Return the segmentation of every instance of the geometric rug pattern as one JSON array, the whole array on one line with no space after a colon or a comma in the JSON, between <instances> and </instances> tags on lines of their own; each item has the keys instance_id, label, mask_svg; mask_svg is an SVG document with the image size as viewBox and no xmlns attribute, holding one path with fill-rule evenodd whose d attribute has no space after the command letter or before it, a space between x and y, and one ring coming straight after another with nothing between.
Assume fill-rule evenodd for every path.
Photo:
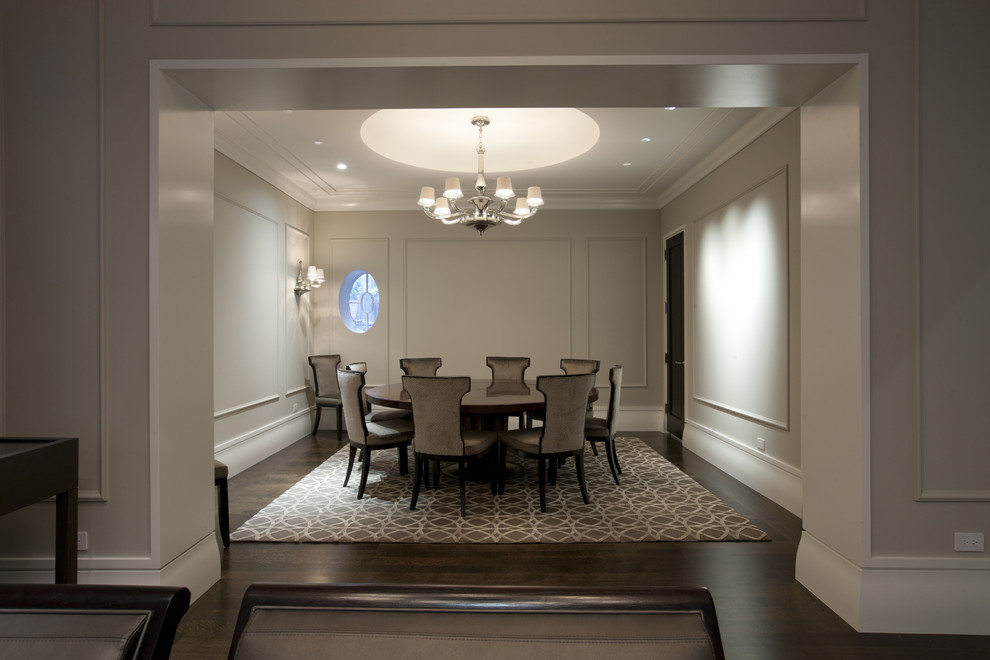
<instances>
[{"instance_id":1,"label":"geometric rug pattern","mask_svg":"<svg viewBox=\"0 0 990 660\"><path fill-rule=\"evenodd\" d=\"M547 486L547 513L539 512L536 460L523 460L523 475L506 481L504 496L492 496L488 483L467 482L467 517L460 517L457 478L443 473L439 490L421 489L415 512L408 509L412 490L411 467L409 475L400 476L396 450L373 451L368 483L363 500L356 499L360 465L356 462L348 487L342 487L348 452L345 446L232 533L232 542L357 543L604 543L674 541L765 541L769 537L638 438L616 438L616 448L622 470L620 487L614 483L603 451L597 457L585 446L585 477L591 501L587 506L582 501L572 459L558 470L556 486Z\"/></svg>"}]
</instances>

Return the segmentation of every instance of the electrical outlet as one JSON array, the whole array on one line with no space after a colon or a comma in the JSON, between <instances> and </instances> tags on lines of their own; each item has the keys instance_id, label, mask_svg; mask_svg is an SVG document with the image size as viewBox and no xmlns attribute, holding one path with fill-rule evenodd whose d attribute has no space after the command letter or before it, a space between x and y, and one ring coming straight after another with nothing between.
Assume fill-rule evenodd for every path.
<instances>
[{"instance_id":1,"label":"electrical outlet","mask_svg":"<svg viewBox=\"0 0 990 660\"><path fill-rule=\"evenodd\" d=\"M82 531L77 533L77 551L84 551L88 550L88 532Z\"/></svg>"},{"instance_id":2,"label":"electrical outlet","mask_svg":"<svg viewBox=\"0 0 990 660\"><path fill-rule=\"evenodd\" d=\"M293 413L298 412L299 406L299 404L297 403L293 403L292 410Z\"/></svg>"},{"instance_id":3,"label":"electrical outlet","mask_svg":"<svg viewBox=\"0 0 990 660\"><path fill-rule=\"evenodd\" d=\"M962 552L982 552L985 550L983 533L964 533L956 532L954 535L954 550Z\"/></svg>"},{"instance_id":4,"label":"electrical outlet","mask_svg":"<svg viewBox=\"0 0 990 660\"><path fill-rule=\"evenodd\" d=\"M757 437L756 442L756 446L759 451L764 452L766 451L766 439L759 437Z\"/></svg>"}]
</instances>

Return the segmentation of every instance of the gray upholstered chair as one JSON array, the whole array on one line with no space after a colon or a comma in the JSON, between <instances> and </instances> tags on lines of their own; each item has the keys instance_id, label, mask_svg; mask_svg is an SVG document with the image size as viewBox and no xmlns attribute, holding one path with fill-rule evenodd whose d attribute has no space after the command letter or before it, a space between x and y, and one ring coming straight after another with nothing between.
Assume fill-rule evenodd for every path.
<instances>
[{"instance_id":1,"label":"gray upholstered chair","mask_svg":"<svg viewBox=\"0 0 990 660\"><path fill-rule=\"evenodd\" d=\"M618 461L614 442L618 427L617 423L619 411L622 376L622 369L621 365L615 365L609 370L610 394L606 418L587 417L585 423L585 437L591 444L593 450L597 456L596 443L603 443L608 461L609 467L616 484L620 484L619 475L621 471Z\"/></svg>"},{"instance_id":2,"label":"gray upholstered chair","mask_svg":"<svg viewBox=\"0 0 990 660\"><path fill-rule=\"evenodd\" d=\"M595 374L539 376L537 380L537 389L544 394L546 401L544 426L536 428L526 428L499 433L499 494L504 492L504 478L507 449L511 448L528 457L537 459L539 467L538 479L541 512L546 512L546 498L547 466L549 461L551 484L555 483L556 469L559 460L573 455L582 496L586 504L590 502L584 478L583 464L584 430L588 397L595 383Z\"/></svg>"},{"instance_id":3,"label":"gray upholstered chair","mask_svg":"<svg viewBox=\"0 0 990 660\"><path fill-rule=\"evenodd\" d=\"M336 408L336 421L337 439L341 442L343 433L342 408L336 374L340 363L340 355L334 354L332 355L318 355L308 356L313 375L313 386L316 408L316 415L312 435L316 435L320 422L322 408L328 407Z\"/></svg>"},{"instance_id":4,"label":"gray upholstered chair","mask_svg":"<svg viewBox=\"0 0 990 660\"><path fill-rule=\"evenodd\" d=\"M438 358L400 358L400 367L405 375L414 376L435 376L438 370L442 365L442 359Z\"/></svg>"},{"instance_id":5,"label":"gray upholstered chair","mask_svg":"<svg viewBox=\"0 0 990 660\"><path fill-rule=\"evenodd\" d=\"M372 451L397 448L399 456L400 474L408 474L408 458L407 449L412 442L414 426L411 422L403 420L393 420L378 422L366 422L363 404L363 392L365 377L363 371L339 370L337 374L343 406L343 412L348 432L349 454L348 464L343 486L347 486L352 471L356 452L361 451L361 475L356 499L362 499L364 494L370 469Z\"/></svg>"},{"instance_id":6,"label":"gray upholstered chair","mask_svg":"<svg viewBox=\"0 0 990 660\"><path fill-rule=\"evenodd\" d=\"M600 361L589 359L563 358L560 361L560 368L566 374L597 374L600 368ZM526 427L532 427L533 420L543 422L543 411L537 411L526 414ZM590 413L592 403L588 403L588 408Z\"/></svg>"},{"instance_id":7,"label":"gray upholstered chair","mask_svg":"<svg viewBox=\"0 0 990 660\"><path fill-rule=\"evenodd\" d=\"M486 363L492 374L492 380L520 381L524 380L524 373L529 366L531 361L529 357L507 357L487 356Z\"/></svg>"},{"instance_id":8,"label":"gray upholstered chair","mask_svg":"<svg viewBox=\"0 0 990 660\"><path fill-rule=\"evenodd\" d=\"M218 460L214 459L214 481L217 495L218 521L221 539L224 547L229 547L230 543L229 530L229 512L228 481L229 469L227 465Z\"/></svg>"},{"instance_id":9,"label":"gray upholstered chair","mask_svg":"<svg viewBox=\"0 0 990 660\"><path fill-rule=\"evenodd\" d=\"M470 377L427 377L403 376L402 383L411 400L416 429L413 442L414 460L414 484L410 507L413 511L416 507L421 483L429 480L429 461L438 467L440 461L456 461L458 465L461 516L466 516L466 482L467 460L489 456L492 495L496 492L497 485L496 478L495 452L491 451L496 444L497 436L495 432L462 429L460 407L462 398L471 388ZM434 487L439 487L439 469L434 469Z\"/></svg>"},{"instance_id":10,"label":"gray upholstered chair","mask_svg":"<svg viewBox=\"0 0 990 660\"><path fill-rule=\"evenodd\" d=\"M597 374L600 368L600 360L567 358L560 359L560 368L566 374L585 374L592 373Z\"/></svg>"},{"instance_id":11,"label":"gray upholstered chair","mask_svg":"<svg viewBox=\"0 0 990 660\"><path fill-rule=\"evenodd\" d=\"M488 356L485 361L492 374L492 382L524 382L524 375L531 362L530 357L510 357ZM525 413L518 413L518 422L520 427L524 425ZM500 430L508 427L506 423L508 416L504 416Z\"/></svg>"},{"instance_id":12,"label":"gray upholstered chair","mask_svg":"<svg viewBox=\"0 0 990 660\"><path fill-rule=\"evenodd\" d=\"M373 410L363 390L362 391L362 396L365 413L365 418L366 422L381 422L399 419L407 420L411 419L411 412L406 410L392 409L385 409ZM367 363L363 361L349 363L345 368L350 371L359 371L365 374L367 379Z\"/></svg>"}]
</instances>

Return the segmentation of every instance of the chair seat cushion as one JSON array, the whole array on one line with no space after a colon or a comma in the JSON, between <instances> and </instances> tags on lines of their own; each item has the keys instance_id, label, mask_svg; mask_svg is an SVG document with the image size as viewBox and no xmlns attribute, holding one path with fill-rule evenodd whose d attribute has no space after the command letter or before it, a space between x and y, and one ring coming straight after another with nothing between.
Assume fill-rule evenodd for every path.
<instances>
[{"instance_id":1,"label":"chair seat cushion","mask_svg":"<svg viewBox=\"0 0 990 660\"><path fill-rule=\"evenodd\" d=\"M587 439L595 439L606 440L610 438L611 436L607 427L603 426L585 426L584 432Z\"/></svg>"},{"instance_id":2,"label":"chair seat cushion","mask_svg":"<svg viewBox=\"0 0 990 660\"><path fill-rule=\"evenodd\" d=\"M540 440L543 430L542 428L529 428L498 433L499 442L509 447L528 453L538 453Z\"/></svg>"},{"instance_id":3,"label":"chair seat cushion","mask_svg":"<svg viewBox=\"0 0 990 660\"><path fill-rule=\"evenodd\" d=\"M606 419L594 417L589 415L585 420L585 427L606 427L607 423Z\"/></svg>"},{"instance_id":4,"label":"chair seat cushion","mask_svg":"<svg viewBox=\"0 0 990 660\"><path fill-rule=\"evenodd\" d=\"M317 405L337 406L341 406L342 404L340 397L315 397L315 401Z\"/></svg>"},{"instance_id":5,"label":"chair seat cushion","mask_svg":"<svg viewBox=\"0 0 990 660\"><path fill-rule=\"evenodd\" d=\"M462 436L464 441L464 456L470 456L482 453L492 446L497 440L497 433L489 431L467 430L462 432Z\"/></svg>"},{"instance_id":6,"label":"chair seat cushion","mask_svg":"<svg viewBox=\"0 0 990 660\"><path fill-rule=\"evenodd\" d=\"M415 428L411 422L402 420L388 420L381 422L370 422L366 423L368 433L367 440L367 444L372 445L393 442L403 439L404 436L411 440Z\"/></svg>"},{"instance_id":7,"label":"chair seat cushion","mask_svg":"<svg viewBox=\"0 0 990 660\"><path fill-rule=\"evenodd\" d=\"M214 477L215 481L228 478L229 470L228 466L220 461L215 459L214 462Z\"/></svg>"},{"instance_id":8,"label":"chair seat cushion","mask_svg":"<svg viewBox=\"0 0 990 660\"><path fill-rule=\"evenodd\" d=\"M409 420L411 416L411 411L392 409L386 409L382 410L373 410L365 415L366 422L384 422L394 420Z\"/></svg>"}]
</instances>

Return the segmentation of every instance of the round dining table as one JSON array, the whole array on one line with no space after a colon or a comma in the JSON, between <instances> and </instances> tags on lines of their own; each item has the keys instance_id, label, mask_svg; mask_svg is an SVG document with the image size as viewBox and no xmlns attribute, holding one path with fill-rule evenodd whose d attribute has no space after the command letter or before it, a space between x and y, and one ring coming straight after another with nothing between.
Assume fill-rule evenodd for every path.
<instances>
[{"instance_id":1,"label":"round dining table","mask_svg":"<svg viewBox=\"0 0 990 660\"><path fill-rule=\"evenodd\" d=\"M545 410L545 399L543 394L536 388L536 381L505 381L485 379L471 381L471 390L461 399L461 413L474 419L489 418L496 421L512 415L528 412L536 412ZM371 403L391 408L411 410L412 404L409 395L403 388L401 382L365 388L366 399ZM598 396L597 388L593 388L589 394L589 403L597 400Z\"/></svg>"}]
</instances>

